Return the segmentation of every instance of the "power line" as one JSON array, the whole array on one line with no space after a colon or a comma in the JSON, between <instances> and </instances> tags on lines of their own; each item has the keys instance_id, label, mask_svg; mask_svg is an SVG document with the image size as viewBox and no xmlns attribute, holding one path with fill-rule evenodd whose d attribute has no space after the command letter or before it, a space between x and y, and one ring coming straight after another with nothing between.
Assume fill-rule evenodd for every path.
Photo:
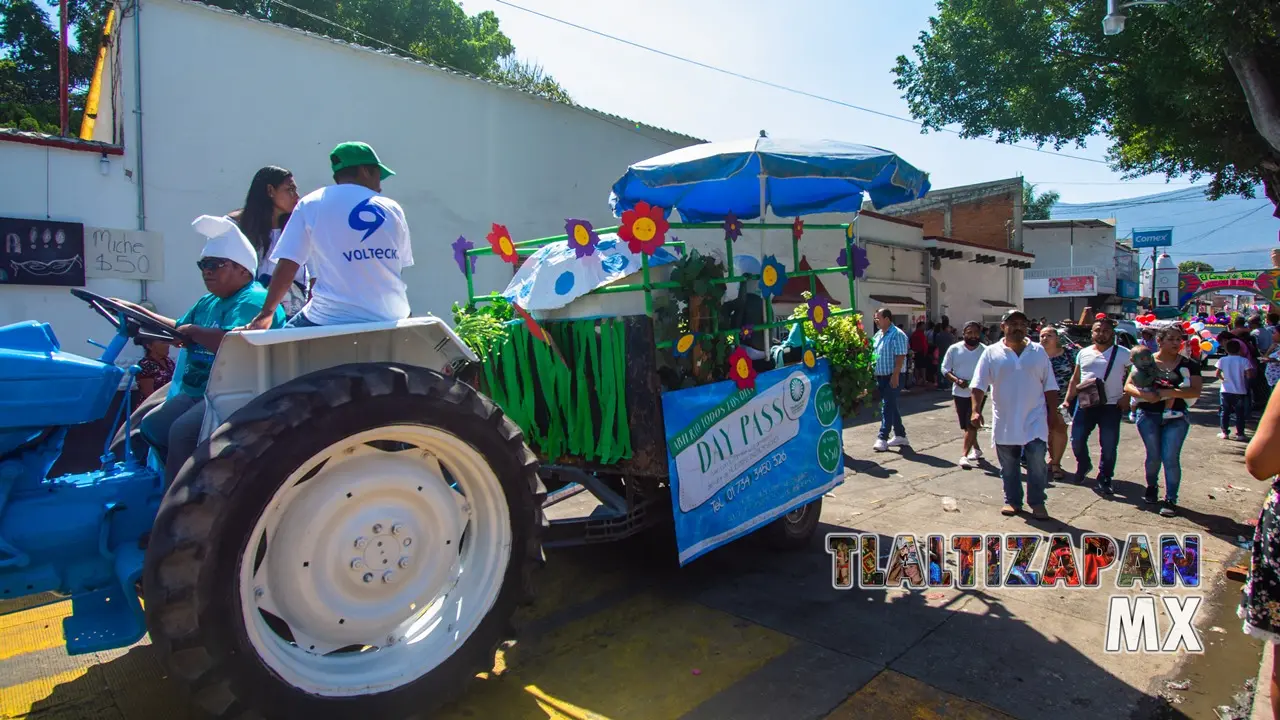
<instances>
[{"instance_id":1,"label":"power line","mask_svg":"<svg viewBox=\"0 0 1280 720\"><path fill-rule=\"evenodd\" d=\"M271 0L272 6L280 6L334 27L361 38L368 40L395 51L409 59L437 66L468 77L480 77L471 72L454 67L433 58L427 58L341 24L308 10L300 8L282 0ZM578 111L595 119L623 129L632 129L630 126L615 122L595 111L576 104L547 100ZM660 138L649 136L655 141L674 149L683 147Z\"/></svg>"},{"instance_id":2,"label":"power line","mask_svg":"<svg viewBox=\"0 0 1280 720\"><path fill-rule=\"evenodd\" d=\"M648 46L512 3L505 0L493 0L499 4L537 16L553 22L655 54L739 79L798 95L921 127L923 123L912 119L806 91L723 68ZM1105 161L1082 156L1009 143L1002 143L986 137L966 138L975 139L1002 146L1105 165L1110 165ZM961 132L948 128L940 128L941 131L961 136Z\"/></svg>"},{"instance_id":3,"label":"power line","mask_svg":"<svg viewBox=\"0 0 1280 720\"><path fill-rule=\"evenodd\" d=\"M1220 231L1243 220L1259 211L1267 208L1267 205L1262 205L1240 215L1232 220L1197 236L1175 243L1174 246L1182 245L1196 241Z\"/></svg>"}]
</instances>

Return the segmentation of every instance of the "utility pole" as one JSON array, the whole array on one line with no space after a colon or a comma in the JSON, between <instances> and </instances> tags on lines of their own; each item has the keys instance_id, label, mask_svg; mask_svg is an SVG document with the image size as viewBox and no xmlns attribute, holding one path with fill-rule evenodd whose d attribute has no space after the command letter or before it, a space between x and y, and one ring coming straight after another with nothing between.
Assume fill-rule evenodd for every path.
<instances>
[{"instance_id":1,"label":"utility pole","mask_svg":"<svg viewBox=\"0 0 1280 720\"><path fill-rule=\"evenodd\" d=\"M68 7L67 0L60 0L59 83L60 97L59 101L60 113L60 135L67 136L69 128L69 100L68 95L69 91L68 22Z\"/></svg>"}]
</instances>

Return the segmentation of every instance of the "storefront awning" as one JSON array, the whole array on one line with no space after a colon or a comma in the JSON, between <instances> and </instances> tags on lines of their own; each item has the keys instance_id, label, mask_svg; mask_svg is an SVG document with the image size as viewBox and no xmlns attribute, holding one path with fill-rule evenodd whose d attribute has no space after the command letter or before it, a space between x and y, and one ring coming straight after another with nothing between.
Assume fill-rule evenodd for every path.
<instances>
[{"instance_id":1,"label":"storefront awning","mask_svg":"<svg viewBox=\"0 0 1280 720\"><path fill-rule=\"evenodd\" d=\"M1015 308L1017 305L1001 300L996 300L984 299L981 301L992 307L1005 308Z\"/></svg>"},{"instance_id":2,"label":"storefront awning","mask_svg":"<svg viewBox=\"0 0 1280 720\"><path fill-rule=\"evenodd\" d=\"M885 305L898 305L915 307L925 305L924 301L907 296L885 295L870 295L869 298Z\"/></svg>"}]
</instances>

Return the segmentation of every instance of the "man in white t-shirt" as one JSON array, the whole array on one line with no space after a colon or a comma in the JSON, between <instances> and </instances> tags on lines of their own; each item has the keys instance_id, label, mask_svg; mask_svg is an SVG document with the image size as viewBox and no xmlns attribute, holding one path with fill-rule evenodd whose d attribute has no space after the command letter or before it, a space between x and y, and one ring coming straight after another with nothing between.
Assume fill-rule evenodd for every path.
<instances>
[{"instance_id":1,"label":"man in white t-shirt","mask_svg":"<svg viewBox=\"0 0 1280 720\"><path fill-rule=\"evenodd\" d=\"M1114 495L1113 478L1117 459L1122 413L1118 404L1123 396L1128 367L1131 363L1129 350L1115 344L1114 322L1101 313L1096 319L1091 330L1093 345L1081 349L1077 355L1075 369L1064 399L1064 407L1069 408L1076 397L1080 383L1094 381L1102 391L1102 403L1088 408L1077 405L1072 420L1071 433L1072 447L1077 463L1076 482L1083 483L1092 466L1088 444L1089 438L1094 429L1098 429L1101 448L1100 465L1096 489L1105 495Z\"/></svg>"},{"instance_id":2,"label":"man in white t-shirt","mask_svg":"<svg viewBox=\"0 0 1280 720\"><path fill-rule=\"evenodd\" d=\"M1001 511L1006 516L1016 515L1022 508L1021 460L1025 457L1027 465L1027 497L1035 519L1049 519L1045 504L1047 481L1046 453L1049 428L1065 421L1056 411L1058 400L1058 387L1048 355L1041 345L1027 340L1029 321L1022 311L1014 309L1005 313L1002 321L1003 339L985 348L977 364L970 388L975 410L971 419L973 424L980 427L983 422L980 412L988 387L991 393L993 413L993 440L1001 467L1005 503Z\"/></svg>"},{"instance_id":3,"label":"man in white t-shirt","mask_svg":"<svg viewBox=\"0 0 1280 720\"><path fill-rule=\"evenodd\" d=\"M965 432L962 458L958 461L961 468L973 468L982 456L977 440L978 427L972 423L973 408L970 386L979 359L986 347L980 342L982 330L981 323L971 321L963 327L963 341L954 343L946 349L941 365L941 374L952 383L953 399L961 429ZM982 408L978 407L979 415Z\"/></svg>"},{"instance_id":4,"label":"man in white t-shirt","mask_svg":"<svg viewBox=\"0 0 1280 720\"><path fill-rule=\"evenodd\" d=\"M269 259L277 263L262 312L247 329L270 328L271 313L284 298L300 266L306 265L318 277L310 300L285 327L299 327L399 320L408 317L410 310L401 270L414 264L408 227L400 204L381 195L381 181L395 174L381 163L373 149L364 143L350 142L339 144L330 155L335 184L312 192L299 201Z\"/></svg>"}]
</instances>

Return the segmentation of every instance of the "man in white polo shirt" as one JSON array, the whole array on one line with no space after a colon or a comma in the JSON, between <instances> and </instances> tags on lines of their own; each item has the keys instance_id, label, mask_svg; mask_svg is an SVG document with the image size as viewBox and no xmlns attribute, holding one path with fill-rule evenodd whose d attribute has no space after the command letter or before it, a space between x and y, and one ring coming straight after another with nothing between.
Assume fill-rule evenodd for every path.
<instances>
[{"instance_id":1,"label":"man in white polo shirt","mask_svg":"<svg viewBox=\"0 0 1280 720\"><path fill-rule=\"evenodd\" d=\"M982 325L975 321L970 321L963 327L963 341L954 343L947 348L941 364L941 371L944 377L952 383L952 393L961 429L965 432L962 456L958 465L963 468L973 468L982 457L977 440L978 427L973 424L971 419L975 408L972 402L970 386L979 360L985 348L981 341ZM982 408L976 407L980 415Z\"/></svg>"},{"instance_id":2,"label":"man in white polo shirt","mask_svg":"<svg viewBox=\"0 0 1280 720\"><path fill-rule=\"evenodd\" d=\"M1035 519L1049 519L1045 504L1047 481L1046 453L1049 428L1063 422L1056 410L1058 403L1058 388L1049 357L1041 345L1027 340L1029 321L1022 311L1014 309L1005 313L1002 322L1004 338L986 348L979 360L970 386L974 408L972 423L980 427L983 422L980 410L989 387L993 411L993 440L1001 467L1005 503L1001 511L1006 516L1015 515L1022 510L1023 494L1020 462L1025 455L1027 465L1027 497Z\"/></svg>"},{"instance_id":3,"label":"man in white polo shirt","mask_svg":"<svg viewBox=\"0 0 1280 720\"><path fill-rule=\"evenodd\" d=\"M298 202L270 258L277 263L262 312L247 329L269 329L271 314L288 292L300 265L307 265L317 277L311 299L285 327L300 327L397 320L408 317L410 310L401 270L414 264L405 214L398 203L381 195L381 181L393 175L366 143L348 142L338 145L329 156L335 184L310 193Z\"/></svg>"}]
</instances>

